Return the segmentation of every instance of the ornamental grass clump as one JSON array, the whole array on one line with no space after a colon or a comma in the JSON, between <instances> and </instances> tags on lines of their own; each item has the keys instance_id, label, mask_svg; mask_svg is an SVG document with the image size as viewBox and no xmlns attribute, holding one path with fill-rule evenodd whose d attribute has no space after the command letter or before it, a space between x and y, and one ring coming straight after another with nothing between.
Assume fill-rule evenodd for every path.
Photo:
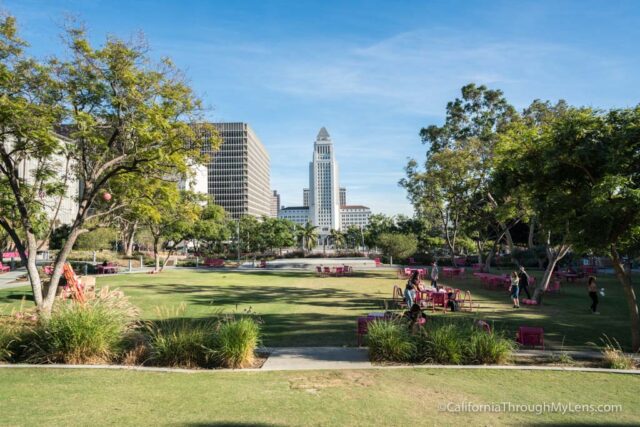
<instances>
[{"instance_id":1,"label":"ornamental grass clump","mask_svg":"<svg viewBox=\"0 0 640 427\"><path fill-rule=\"evenodd\" d=\"M254 362L255 352L260 340L260 331L258 323L252 317L243 317L238 319L222 320L218 327L217 335L212 353L213 358L220 366L228 368L243 368L251 366Z\"/></svg>"},{"instance_id":2,"label":"ornamental grass clump","mask_svg":"<svg viewBox=\"0 0 640 427\"><path fill-rule=\"evenodd\" d=\"M43 363L95 364L109 363L117 359L120 355L125 334L135 326L137 311L120 291L110 291L106 288L84 304L71 301L58 301L49 319L40 319L25 345L28 362Z\"/></svg>"},{"instance_id":3,"label":"ornamental grass clump","mask_svg":"<svg viewBox=\"0 0 640 427\"><path fill-rule=\"evenodd\" d=\"M207 321L198 321L190 319L167 319L150 323L148 329L149 343L148 362L154 365L187 368L210 367L212 363L211 355L216 334L216 323Z\"/></svg>"},{"instance_id":4,"label":"ornamental grass clump","mask_svg":"<svg viewBox=\"0 0 640 427\"><path fill-rule=\"evenodd\" d=\"M419 337L419 343L418 348L420 349L419 356L420 361L438 364L459 364L464 362L464 343L468 336L462 328L456 324L437 324L422 331Z\"/></svg>"},{"instance_id":5,"label":"ornamental grass clump","mask_svg":"<svg viewBox=\"0 0 640 427\"><path fill-rule=\"evenodd\" d=\"M368 324L368 337L369 353L371 361L390 362L407 362L412 361L416 353L416 345L412 337L406 324L402 321L382 320L378 320Z\"/></svg>"},{"instance_id":6,"label":"ornamental grass clump","mask_svg":"<svg viewBox=\"0 0 640 427\"><path fill-rule=\"evenodd\" d=\"M153 365L186 368L205 368L213 365L211 354L216 337L217 323L213 321L192 319L185 317L186 306L182 304L176 308L156 308L157 314L160 320L147 323L148 347L148 362Z\"/></svg>"},{"instance_id":7,"label":"ornamental grass clump","mask_svg":"<svg viewBox=\"0 0 640 427\"><path fill-rule=\"evenodd\" d=\"M5 321L0 321L0 362L10 362L13 358L17 344L20 340L20 328L11 322Z\"/></svg>"},{"instance_id":8,"label":"ornamental grass clump","mask_svg":"<svg viewBox=\"0 0 640 427\"><path fill-rule=\"evenodd\" d=\"M505 338L503 334L498 332L488 332L477 328L473 328L468 342L464 346L464 363L469 364L503 364L509 361L515 348L514 342Z\"/></svg>"},{"instance_id":9,"label":"ornamental grass clump","mask_svg":"<svg viewBox=\"0 0 640 427\"><path fill-rule=\"evenodd\" d=\"M603 358L603 363L606 368L613 369L629 370L635 368L635 362L632 356L625 354L616 338L611 338L605 335L601 340L603 344L601 351Z\"/></svg>"}]
</instances>

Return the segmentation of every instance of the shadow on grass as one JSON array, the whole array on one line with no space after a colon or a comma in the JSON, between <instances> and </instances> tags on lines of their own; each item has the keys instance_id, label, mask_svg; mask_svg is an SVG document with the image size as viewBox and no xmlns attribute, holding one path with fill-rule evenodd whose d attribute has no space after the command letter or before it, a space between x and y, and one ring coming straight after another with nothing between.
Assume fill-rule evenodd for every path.
<instances>
[{"instance_id":1,"label":"shadow on grass","mask_svg":"<svg viewBox=\"0 0 640 427\"><path fill-rule=\"evenodd\" d=\"M25 291L19 291L17 292L12 292L7 295L0 297L0 302L6 302L19 301L23 300L32 302L35 300L31 291L23 292Z\"/></svg>"}]
</instances>

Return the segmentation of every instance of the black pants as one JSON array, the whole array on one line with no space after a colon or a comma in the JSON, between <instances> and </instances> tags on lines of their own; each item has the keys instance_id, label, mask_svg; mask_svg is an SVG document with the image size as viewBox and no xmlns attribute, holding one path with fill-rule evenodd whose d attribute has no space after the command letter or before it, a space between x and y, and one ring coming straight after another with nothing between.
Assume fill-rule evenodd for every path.
<instances>
[{"instance_id":1,"label":"black pants","mask_svg":"<svg viewBox=\"0 0 640 427\"><path fill-rule=\"evenodd\" d=\"M522 294L522 292L526 293L527 297L527 299L531 299L531 296L528 289L528 285L526 284L522 285L524 286L520 286L521 292L520 290L520 294Z\"/></svg>"},{"instance_id":2,"label":"black pants","mask_svg":"<svg viewBox=\"0 0 640 427\"><path fill-rule=\"evenodd\" d=\"M592 301L591 308L592 312L596 312L597 310L598 300L598 296L597 292L589 292L589 295Z\"/></svg>"}]
</instances>

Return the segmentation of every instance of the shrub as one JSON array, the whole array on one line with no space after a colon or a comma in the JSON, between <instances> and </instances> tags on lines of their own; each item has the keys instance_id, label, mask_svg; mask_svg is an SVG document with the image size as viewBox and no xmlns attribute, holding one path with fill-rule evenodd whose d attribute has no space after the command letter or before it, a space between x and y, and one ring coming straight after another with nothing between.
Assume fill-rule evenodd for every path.
<instances>
[{"instance_id":1,"label":"shrub","mask_svg":"<svg viewBox=\"0 0 640 427\"><path fill-rule=\"evenodd\" d=\"M416 351L416 346L405 323L398 321L379 320L373 322L368 325L368 338L370 359L374 361L382 361L405 362L411 361L415 357Z\"/></svg>"},{"instance_id":2,"label":"shrub","mask_svg":"<svg viewBox=\"0 0 640 427\"><path fill-rule=\"evenodd\" d=\"M470 338L465 348L465 363L474 364L501 364L507 362L510 358L514 349L514 343L503 336L502 334L495 332L488 333L485 331L473 328Z\"/></svg>"},{"instance_id":3,"label":"shrub","mask_svg":"<svg viewBox=\"0 0 640 427\"><path fill-rule=\"evenodd\" d=\"M604 366L610 369L618 369L627 370L635 368L635 363L633 357L624 353L618 341L614 338L612 339L605 335L601 340L603 342L603 346L601 350L603 357Z\"/></svg>"},{"instance_id":4,"label":"shrub","mask_svg":"<svg viewBox=\"0 0 640 427\"><path fill-rule=\"evenodd\" d=\"M254 360L254 356L256 348L259 342L260 333L258 324L252 318L244 317L237 320L224 321L220 325L212 354L216 361L222 366L229 368L241 368L251 366Z\"/></svg>"},{"instance_id":5,"label":"shrub","mask_svg":"<svg viewBox=\"0 0 640 427\"><path fill-rule=\"evenodd\" d=\"M57 306L50 319L42 321L36 328L34 337L28 344L31 348L31 361L52 363L56 362L78 364L108 363L116 358L120 349L123 335L127 327L127 319L119 312L97 304L91 305L82 305L75 303L64 303L60 302Z\"/></svg>"},{"instance_id":6,"label":"shrub","mask_svg":"<svg viewBox=\"0 0 640 427\"><path fill-rule=\"evenodd\" d=\"M149 344L149 362L156 365L188 368L207 367L212 364L212 353L216 335L216 323L209 321L197 321L190 319L179 318L177 319L164 319L148 324Z\"/></svg>"},{"instance_id":7,"label":"shrub","mask_svg":"<svg viewBox=\"0 0 640 427\"><path fill-rule=\"evenodd\" d=\"M456 324L451 323L449 324L441 324L435 325L423 331L420 338L419 350L420 350L419 358L428 362L440 364L459 364L463 362L464 358L464 352L463 343L466 338L462 332L463 329Z\"/></svg>"},{"instance_id":8,"label":"shrub","mask_svg":"<svg viewBox=\"0 0 640 427\"><path fill-rule=\"evenodd\" d=\"M82 305L71 301L58 301L50 318L41 320L35 327L30 337L25 340L27 359L34 362L83 364L108 363L119 357L125 335L134 325L139 311L131 304L121 291L104 288Z\"/></svg>"},{"instance_id":9,"label":"shrub","mask_svg":"<svg viewBox=\"0 0 640 427\"><path fill-rule=\"evenodd\" d=\"M0 362L7 362L11 361L14 355L14 350L16 343L20 340L18 327L11 323L2 321L4 322L0 322Z\"/></svg>"}]
</instances>

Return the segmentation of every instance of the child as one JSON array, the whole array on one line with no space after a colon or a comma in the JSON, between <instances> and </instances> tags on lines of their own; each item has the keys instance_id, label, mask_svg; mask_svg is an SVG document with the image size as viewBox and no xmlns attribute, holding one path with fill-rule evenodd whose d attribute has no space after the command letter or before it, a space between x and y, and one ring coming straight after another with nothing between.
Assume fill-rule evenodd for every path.
<instances>
[{"instance_id":1,"label":"child","mask_svg":"<svg viewBox=\"0 0 640 427\"><path fill-rule=\"evenodd\" d=\"M510 295L510 296L513 302L513 308L520 308L519 303L519 279L517 271L513 271L510 278L511 282L510 289L509 287Z\"/></svg>"},{"instance_id":2,"label":"child","mask_svg":"<svg viewBox=\"0 0 640 427\"><path fill-rule=\"evenodd\" d=\"M593 314L600 314L597 310L597 306L599 301L598 298L598 291L596 283L596 279L594 276L590 276L588 280L588 292L590 297L592 301L591 307L590 308Z\"/></svg>"}]
</instances>

